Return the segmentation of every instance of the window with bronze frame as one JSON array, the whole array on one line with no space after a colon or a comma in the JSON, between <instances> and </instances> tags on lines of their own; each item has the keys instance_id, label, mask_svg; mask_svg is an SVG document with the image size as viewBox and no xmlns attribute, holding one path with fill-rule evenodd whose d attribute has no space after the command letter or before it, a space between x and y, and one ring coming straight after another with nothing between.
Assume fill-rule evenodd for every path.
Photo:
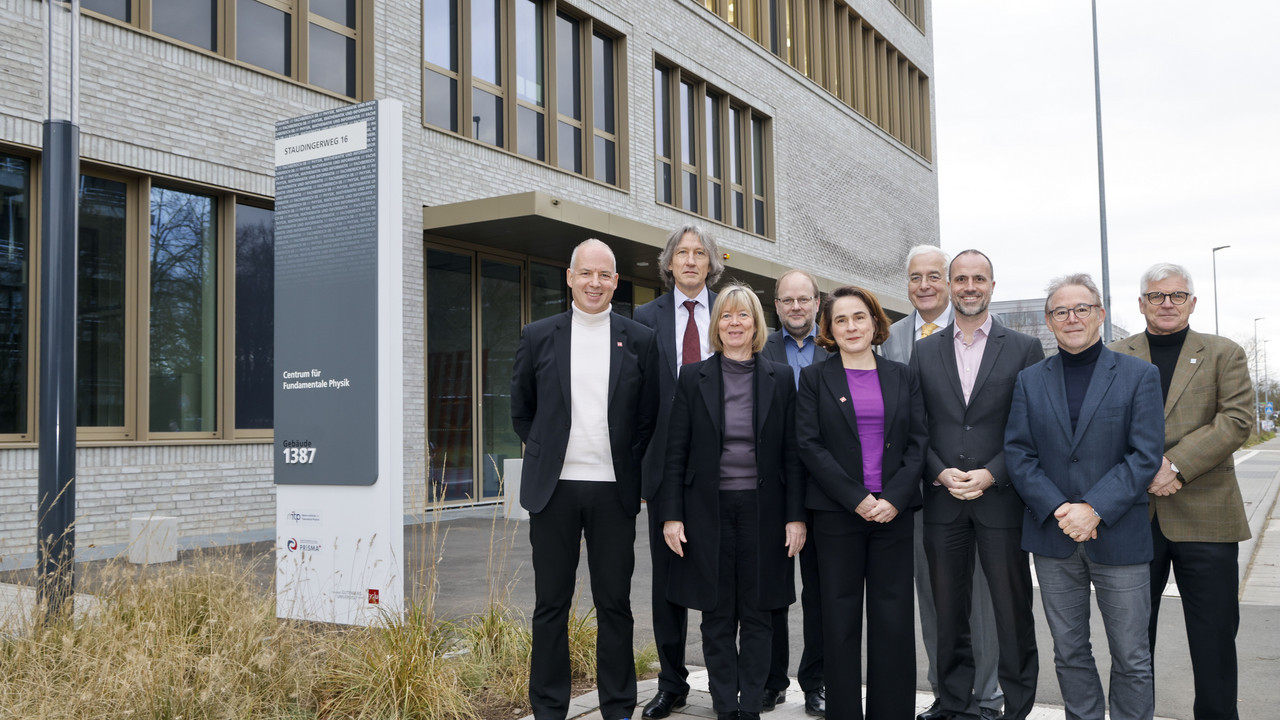
<instances>
[{"instance_id":1,"label":"window with bronze frame","mask_svg":"<svg viewBox=\"0 0 1280 720\"><path fill-rule=\"evenodd\" d=\"M467 137L606 184L625 187L625 104L624 38L590 16L556 0L423 0L423 124Z\"/></svg>"},{"instance_id":2,"label":"window with bronze frame","mask_svg":"<svg viewBox=\"0 0 1280 720\"><path fill-rule=\"evenodd\" d=\"M133 440L250 440L271 438L274 213L266 200L196 186L171 184L86 166L79 181L79 235L77 245L77 422L79 439L87 442ZM0 375L0 443L33 442L36 417L31 331L40 309L28 295L31 279L40 269L31 259L29 214L38 159L0 153L0 301L0 352L5 358Z\"/></svg>"},{"instance_id":3,"label":"window with bronze frame","mask_svg":"<svg viewBox=\"0 0 1280 720\"><path fill-rule=\"evenodd\" d=\"M772 237L772 200L771 123L768 117L668 61L657 59L654 72L656 201L765 237Z\"/></svg>"},{"instance_id":4,"label":"window with bronze frame","mask_svg":"<svg viewBox=\"0 0 1280 720\"><path fill-rule=\"evenodd\" d=\"M372 90L372 47L366 27L372 20L373 0L82 0L81 7L85 10L278 75L354 99L363 99Z\"/></svg>"},{"instance_id":5,"label":"window with bronze frame","mask_svg":"<svg viewBox=\"0 0 1280 720\"><path fill-rule=\"evenodd\" d=\"M932 132L929 78L842 0L755 0L733 3L704 1L704 6L815 82L926 160L932 157ZM891 0L923 32L923 0Z\"/></svg>"}]
</instances>

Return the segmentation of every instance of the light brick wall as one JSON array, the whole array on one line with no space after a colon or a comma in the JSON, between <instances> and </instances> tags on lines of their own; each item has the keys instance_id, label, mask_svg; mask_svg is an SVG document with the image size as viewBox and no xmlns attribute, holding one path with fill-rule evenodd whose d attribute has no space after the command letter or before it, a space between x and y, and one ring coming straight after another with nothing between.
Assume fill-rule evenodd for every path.
<instances>
[{"instance_id":1,"label":"light brick wall","mask_svg":"<svg viewBox=\"0 0 1280 720\"><path fill-rule=\"evenodd\" d=\"M724 250L744 253L862 285L902 301L901 265L907 248L921 242L939 242L936 168L692 0L569 2L626 37L630 188L608 187L421 125L421 4L412 0L378 0L375 9L375 97L396 97L405 103L404 285L406 514L421 511L426 468L425 433L422 207L537 190L659 227L682 225L694 216L655 203L652 64L656 52L773 118L776 241L713 225ZM87 161L264 196L274 194L273 135L277 120L341 106L342 100L113 23L86 17L82 22L81 114L82 154ZM269 529L273 522L270 445L197 445L84 448L79 451L78 546L111 545L126 541L128 516L149 513L178 515L182 537ZM38 148L43 108L42 4L33 0L0 0L0 143ZM34 551L35 449L0 449L0 561ZM851 6L932 78L932 42L886 0L855 0Z\"/></svg>"}]
</instances>

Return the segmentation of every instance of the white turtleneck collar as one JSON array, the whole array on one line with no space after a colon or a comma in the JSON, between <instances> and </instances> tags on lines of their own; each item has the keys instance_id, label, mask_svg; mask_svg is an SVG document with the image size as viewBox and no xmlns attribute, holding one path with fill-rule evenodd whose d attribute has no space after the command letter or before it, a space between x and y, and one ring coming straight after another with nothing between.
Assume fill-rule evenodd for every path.
<instances>
[{"instance_id":1,"label":"white turtleneck collar","mask_svg":"<svg viewBox=\"0 0 1280 720\"><path fill-rule=\"evenodd\" d=\"M598 326L610 324L611 304L603 311L596 313L587 313L578 307L575 303L571 303L573 321L575 324L587 326Z\"/></svg>"}]
</instances>

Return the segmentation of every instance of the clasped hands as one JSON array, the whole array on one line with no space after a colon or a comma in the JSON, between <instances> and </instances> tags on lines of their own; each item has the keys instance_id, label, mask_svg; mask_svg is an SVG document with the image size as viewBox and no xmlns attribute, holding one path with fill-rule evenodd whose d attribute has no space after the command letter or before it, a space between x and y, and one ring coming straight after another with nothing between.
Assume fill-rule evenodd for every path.
<instances>
[{"instance_id":1,"label":"clasped hands","mask_svg":"<svg viewBox=\"0 0 1280 720\"><path fill-rule=\"evenodd\" d=\"M663 525L663 536L666 544L678 557L684 557L683 544L688 541L684 531L684 523L680 521L666 521ZM804 522L787 522L785 527L786 537L785 544L788 549L788 557L793 557L799 554L805 544L807 536L807 528Z\"/></svg>"},{"instance_id":2,"label":"clasped hands","mask_svg":"<svg viewBox=\"0 0 1280 720\"><path fill-rule=\"evenodd\" d=\"M1177 478L1177 473L1173 471L1171 462L1167 457L1163 457L1161 467L1153 479L1147 490L1149 494L1160 496L1171 496L1183 487L1183 483Z\"/></svg>"},{"instance_id":3,"label":"clasped hands","mask_svg":"<svg viewBox=\"0 0 1280 720\"><path fill-rule=\"evenodd\" d=\"M894 519L898 513L897 508L888 501L882 498L877 498L869 493L854 510L858 515L869 522L886 523Z\"/></svg>"},{"instance_id":4,"label":"clasped hands","mask_svg":"<svg viewBox=\"0 0 1280 720\"><path fill-rule=\"evenodd\" d=\"M995 484L994 478L991 472L985 468L979 468L969 471L963 471L957 468L946 468L937 476L937 484L946 487L953 497L962 500L974 500L982 496L985 490L991 487Z\"/></svg>"},{"instance_id":5,"label":"clasped hands","mask_svg":"<svg viewBox=\"0 0 1280 720\"><path fill-rule=\"evenodd\" d=\"M1055 510L1054 517L1058 519L1058 525L1067 536L1078 543L1098 538L1097 527L1101 521L1089 503L1064 503Z\"/></svg>"}]
</instances>

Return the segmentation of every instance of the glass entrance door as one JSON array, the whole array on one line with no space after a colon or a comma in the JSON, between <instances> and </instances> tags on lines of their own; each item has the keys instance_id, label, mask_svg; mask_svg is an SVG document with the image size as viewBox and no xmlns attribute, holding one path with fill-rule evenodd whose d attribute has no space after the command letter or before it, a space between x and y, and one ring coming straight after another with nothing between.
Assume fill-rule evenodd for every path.
<instances>
[{"instance_id":1,"label":"glass entrance door","mask_svg":"<svg viewBox=\"0 0 1280 720\"><path fill-rule=\"evenodd\" d=\"M462 250L428 247L426 251L427 341L427 438L429 457L429 501L460 501L493 499L501 496L500 479L505 458L521 456L521 443L511 427L510 383L522 322L524 262L482 255Z\"/></svg>"}]
</instances>

